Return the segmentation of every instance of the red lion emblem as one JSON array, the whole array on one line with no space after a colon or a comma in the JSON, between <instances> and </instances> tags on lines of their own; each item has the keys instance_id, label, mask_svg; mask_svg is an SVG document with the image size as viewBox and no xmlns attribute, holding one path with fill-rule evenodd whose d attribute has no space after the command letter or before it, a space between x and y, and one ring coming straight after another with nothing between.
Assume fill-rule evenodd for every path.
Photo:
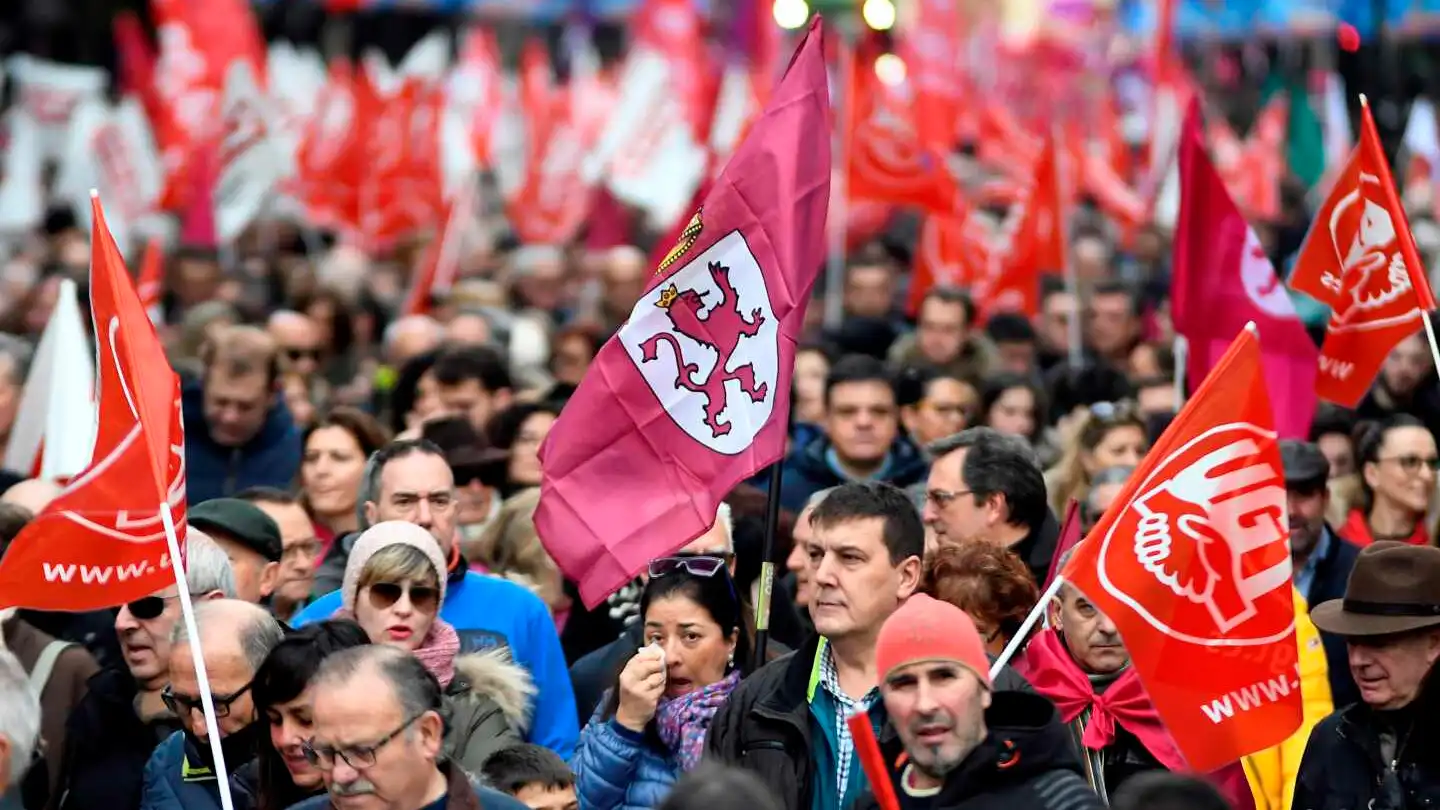
<instances>
[{"instance_id":1,"label":"red lion emblem","mask_svg":"<svg viewBox=\"0 0 1440 810\"><path fill-rule=\"evenodd\" d=\"M687 362L676 336L670 332L660 332L640 344L643 362L657 361L659 344L669 342L677 365L676 387L705 396L705 422L716 438L731 432L730 422L720 422L720 415L727 405L725 383L734 379L753 402L763 402L769 389L766 383L756 383L753 365L743 364L733 370L726 369L742 337L755 337L766 320L760 308L752 309L748 320L740 313L737 293L729 278L729 269L717 262L710 262L707 269L723 297L705 316L701 317L707 291L679 290L672 284L662 291L657 305L666 311L674 331L715 350L717 354L715 366L707 376L697 382L694 378L700 371L697 364Z\"/></svg>"}]
</instances>

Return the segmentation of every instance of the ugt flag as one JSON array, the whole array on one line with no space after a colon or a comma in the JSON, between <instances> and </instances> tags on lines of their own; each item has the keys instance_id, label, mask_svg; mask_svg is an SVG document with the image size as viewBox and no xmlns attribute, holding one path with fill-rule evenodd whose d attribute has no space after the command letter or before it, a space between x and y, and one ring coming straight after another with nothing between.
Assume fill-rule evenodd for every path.
<instances>
[{"instance_id":1,"label":"ugt flag","mask_svg":"<svg viewBox=\"0 0 1440 810\"><path fill-rule=\"evenodd\" d=\"M1265 385L1259 340L1248 327L1238 336L1145 459L1106 514L1075 551L1062 575L1115 623L1153 705L1191 769L1205 773L1286 740L1302 722L1284 478Z\"/></svg>"},{"instance_id":2,"label":"ugt flag","mask_svg":"<svg viewBox=\"0 0 1440 810\"><path fill-rule=\"evenodd\" d=\"M1396 344L1421 328L1422 311L1433 311L1437 305L1420 260L1368 105L1362 103L1361 137L1313 221L1289 279L1292 287L1316 298L1332 309L1316 378L1317 395L1345 407L1356 407L1369 389L1387 355Z\"/></svg>"},{"instance_id":3,"label":"ugt flag","mask_svg":"<svg viewBox=\"0 0 1440 810\"><path fill-rule=\"evenodd\" d=\"M98 199L92 198L92 262L90 292L97 347L98 425L91 463L18 535L0 563L0 607L21 606L44 610L83 611L114 606L150 594L178 581L174 567L182 562L170 559L160 511L162 504L169 503L177 531L177 542L183 549L185 522L185 468L179 380L168 361L108 229Z\"/></svg>"},{"instance_id":4,"label":"ugt flag","mask_svg":"<svg viewBox=\"0 0 1440 810\"><path fill-rule=\"evenodd\" d=\"M823 262L831 166L828 92L821 24L815 20L770 101L647 286L626 323L602 349L539 452L545 478L534 521L543 544L591 608L642 570L649 560L674 551L713 526L720 501L735 485L783 457L794 352L813 284Z\"/></svg>"}]
</instances>

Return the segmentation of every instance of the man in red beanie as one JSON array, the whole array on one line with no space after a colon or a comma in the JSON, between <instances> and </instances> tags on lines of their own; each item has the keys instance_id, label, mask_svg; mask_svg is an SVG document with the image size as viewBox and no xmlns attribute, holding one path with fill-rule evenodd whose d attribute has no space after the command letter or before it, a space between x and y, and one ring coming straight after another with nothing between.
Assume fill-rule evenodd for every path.
<instances>
[{"instance_id":1,"label":"man in red beanie","mask_svg":"<svg viewBox=\"0 0 1440 810\"><path fill-rule=\"evenodd\" d=\"M890 743L882 749L893 768L891 776L902 810L951 808L1013 810L1097 810L1104 806L1084 779L1054 706L1036 694L992 690L985 647L971 618L958 607L922 594L911 596L883 625L876 646L876 661L885 708L901 744ZM858 805L863 810L877 806L869 794Z\"/></svg>"}]
</instances>

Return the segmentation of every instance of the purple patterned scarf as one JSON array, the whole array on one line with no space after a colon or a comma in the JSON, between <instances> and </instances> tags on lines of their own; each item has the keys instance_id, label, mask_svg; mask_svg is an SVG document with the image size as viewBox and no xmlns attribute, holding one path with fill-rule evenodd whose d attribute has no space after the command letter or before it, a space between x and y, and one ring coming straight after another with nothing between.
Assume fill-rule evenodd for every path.
<instances>
[{"instance_id":1,"label":"purple patterned scarf","mask_svg":"<svg viewBox=\"0 0 1440 810\"><path fill-rule=\"evenodd\" d=\"M737 669L719 681L676 698L664 700L659 704L655 718L660 738L679 760L682 772L691 770L700 760L706 735L714 715L725 702L741 679Z\"/></svg>"}]
</instances>

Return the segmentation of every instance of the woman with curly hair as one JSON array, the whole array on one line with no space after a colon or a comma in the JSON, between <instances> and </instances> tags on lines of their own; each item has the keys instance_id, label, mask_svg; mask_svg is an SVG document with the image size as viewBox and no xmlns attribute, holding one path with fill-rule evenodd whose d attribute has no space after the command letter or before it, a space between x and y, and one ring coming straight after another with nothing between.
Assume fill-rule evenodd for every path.
<instances>
[{"instance_id":1,"label":"woman with curly hair","mask_svg":"<svg viewBox=\"0 0 1440 810\"><path fill-rule=\"evenodd\" d=\"M1039 600L1039 589L1024 561L1007 549L984 542L972 542L959 545L943 544L927 560L924 590L934 597L959 607L972 618L991 656L1001 654Z\"/></svg>"}]
</instances>

